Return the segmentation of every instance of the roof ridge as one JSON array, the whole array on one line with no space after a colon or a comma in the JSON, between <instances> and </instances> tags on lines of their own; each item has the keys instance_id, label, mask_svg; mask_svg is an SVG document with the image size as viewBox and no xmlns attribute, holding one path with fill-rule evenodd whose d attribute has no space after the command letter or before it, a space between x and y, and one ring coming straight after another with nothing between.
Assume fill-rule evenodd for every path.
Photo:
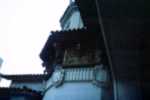
<instances>
[{"instance_id":1,"label":"roof ridge","mask_svg":"<svg viewBox=\"0 0 150 100\"><path fill-rule=\"evenodd\" d=\"M36 75L34 76L39 75L49 75L47 74L0 74L0 76L3 76L1 77L6 76L28 76L29 75L33 76Z\"/></svg>"}]
</instances>

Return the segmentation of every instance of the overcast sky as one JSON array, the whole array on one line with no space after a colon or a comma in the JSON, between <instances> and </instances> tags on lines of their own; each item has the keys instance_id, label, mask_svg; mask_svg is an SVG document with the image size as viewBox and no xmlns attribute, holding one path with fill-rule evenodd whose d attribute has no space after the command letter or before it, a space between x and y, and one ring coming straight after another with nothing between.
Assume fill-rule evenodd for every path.
<instances>
[{"instance_id":1,"label":"overcast sky","mask_svg":"<svg viewBox=\"0 0 150 100\"><path fill-rule=\"evenodd\" d=\"M38 73L42 73L43 69L41 65L42 62L39 58L39 54L45 43L49 35L51 30L56 30L60 29L59 24L59 20L63 13L69 3L69 0L0 0L0 56L4 61L0 70L1 73L8 74L25 74Z\"/></svg>"}]
</instances>

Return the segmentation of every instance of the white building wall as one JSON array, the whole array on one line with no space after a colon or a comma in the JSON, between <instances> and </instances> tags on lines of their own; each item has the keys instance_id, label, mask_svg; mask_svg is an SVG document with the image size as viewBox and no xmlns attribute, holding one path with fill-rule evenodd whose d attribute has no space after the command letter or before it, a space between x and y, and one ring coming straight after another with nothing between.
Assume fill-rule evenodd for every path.
<instances>
[{"instance_id":1,"label":"white building wall","mask_svg":"<svg viewBox=\"0 0 150 100\"><path fill-rule=\"evenodd\" d=\"M65 83L61 86L57 88L55 87L53 87L46 92L44 96L43 100L101 100L101 88L97 88L99 87L93 85L93 84L86 82L87 83L83 82L78 82L70 83L72 82L68 82L66 83Z\"/></svg>"},{"instance_id":2,"label":"white building wall","mask_svg":"<svg viewBox=\"0 0 150 100\"><path fill-rule=\"evenodd\" d=\"M64 30L71 29L78 29L83 28L83 23L81 19L79 11L76 11L73 13L72 14L65 23L64 27L63 28Z\"/></svg>"},{"instance_id":3,"label":"white building wall","mask_svg":"<svg viewBox=\"0 0 150 100\"><path fill-rule=\"evenodd\" d=\"M102 100L102 96L103 97L101 92L103 91L105 87L107 87L108 74L107 74L106 70L102 69L101 70L102 66L98 66L95 68L85 68L87 67L79 68L71 68L63 69L64 71L62 83L61 85L57 87L56 85L58 82L58 80L55 84L55 79L62 80L60 79L62 78L58 77L62 75L58 73L60 71L54 71L53 75L51 77L47 82L47 85L45 85L45 91L46 89L43 100Z\"/></svg>"},{"instance_id":4,"label":"white building wall","mask_svg":"<svg viewBox=\"0 0 150 100\"><path fill-rule=\"evenodd\" d=\"M83 23L81 22L79 21L81 21L80 14L77 10L75 13L73 13L70 19L71 24L70 25L71 30L72 28L76 28L74 29L82 28L83 27Z\"/></svg>"}]
</instances>

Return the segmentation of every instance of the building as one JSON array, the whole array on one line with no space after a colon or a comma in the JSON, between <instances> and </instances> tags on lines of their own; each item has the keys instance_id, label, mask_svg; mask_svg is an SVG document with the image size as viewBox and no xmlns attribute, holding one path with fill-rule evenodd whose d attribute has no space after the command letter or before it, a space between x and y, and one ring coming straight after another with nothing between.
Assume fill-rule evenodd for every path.
<instances>
[{"instance_id":1,"label":"building","mask_svg":"<svg viewBox=\"0 0 150 100\"><path fill-rule=\"evenodd\" d=\"M48 78L48 75L44 74L30 74L16 75L7 75L1 74L1 78L2 77L6 79L11 80L10 88L27 88L35 91L42 92L44 89L45 82Z\"/></svg>"},{"instance_id":2,"label":"building","mask_svg":"<svg viewBox=\"0 0 150 100\"><path fill-rule=\"evenodd\" d=\"M68 30L71 29L69 30L74 29L79 29L84 27L83 22L81 19L81 16L79 10L77 6L74 2L70 1L70 6L68 6L68 7L65 11L63 15L60 20L60 22L62 30Z\"/></svg>"},{"instance_id":3,"label":"building","mask_svg":"<svg viewBox=\"0 0 150 100\"><path fill-rule=\"evenodd\" d=\"M150 89L149 82L150 79L149 74L150 70L148 66L150 65L148 58L149 57L150 43L148 35L145 33L149 33L148 24L149 26L149 12L148 5L145 5L144 1L138 0L127 1L125 0L120 1L116 0L102 0L104 1L96 0L76 0L77 7L78 7L83 24L83 28L74 30L70 28L70 22L64 21L60 21L63 28L63 31L58 31L52 32L41 53L40 56L43 61L43 64L51 75L51 76L47 83L47 88L44 96L44 100L52 99L53 100L61 100L65 99L70 100L110 100L141 100L146 99L150 96L148 94ZM90 72L94 67L97 72L93 72L92 77L94 77L94 83L96 79L96 86L101 86L94 89L92 85L87 85L88 83L93 82L90 78ZM92 57L94 57L93 61L90 61L87 59ZM99 55L98 57L94 56L94 53L98 53ZM96 59L101 59L97 63ZM70 6L65 13L69 10ZM92 51L93 49L93 53L89 53ZM85 59L87 60L82 60L81 58ZM84 75L84 78L81 76ZM76 26L73 28L77 28ZM91 50L87 50L90 48Z\"/></svg>"},{"instance_id":4,"label":"building","mask_svg":"<svg viewBox=\"0 0 150 100\"><path fill-rule=\"evenodd\" d=\"M0 100L42 100L44 88L45 87L45 83L47 80L49 76L45 74L32 74L16 75L8 75L0 74L0 78L1 77L4 79L11 80L11 83L9 87L0 87Z\"/></svg>"},{"instance_id":5,"label":"building","mask_svg":"<svg viewBox=\"0 0 150 100\"><path fill-rule=\"evenodd\" d=\"M1 68L3 61L0 57L0 68ZM0 80L1 82L1 78L0 76Z\"/></svg>"},{"instance_id":6,"label":"building","mask_svg":"<svg viewBox=\"0 0 150 100\"><path fill-rule=\"evenodd\" d=\"M25 88L22 89L18 88L10 88L6 87L8 88L4 87L6 88L2 87L0 89L0 100L42 100L42 96L40 92L38 92Z\"/></svg>"},{"instance_id":7,"label":"building","mask_svg":"<svg viewBox=\"0 0 150 100\"><path fill-rule=\"evenodd\" d=\"M0 68L1 68L3 61L1 57L0 60Z\"/></svg>"},{"instance_id":8,"label":"building","mask_svg":"<svg viewBox=\"0 0 150 100\"><path fill-rule=\"evenodd\" d=\"M85 27L81 18L80 12L77 5L76 6L75 2L71 2L64 14L61 18L60 20L62 28L62 30L60 31L51 31L52 35L50 35L40 55L41 59L43 60L43 64L46 68L47 72L52 75L51 76L47 82L45 93L43 99L44 100L50 100L48 99L55 100L100 100L105 94L105 98L111 98L112 93L111 91L111 87L109 86L110 82L109 76L107 71L107 67L102 63L102 57L103 53L101 49L102 48L98 42L99 41L97 31L99 30L87 29L86 25ZM105 91L110 91L106 97Z\"/></svg>"}]
</instances>

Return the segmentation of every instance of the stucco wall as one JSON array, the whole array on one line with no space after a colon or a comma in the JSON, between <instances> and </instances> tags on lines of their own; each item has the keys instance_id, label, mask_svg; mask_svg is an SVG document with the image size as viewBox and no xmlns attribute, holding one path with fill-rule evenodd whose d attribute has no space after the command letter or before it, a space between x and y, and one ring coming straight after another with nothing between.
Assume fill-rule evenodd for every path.
<instances>
[{"instance_id":1,"label":"stucco wall","mask_svg":"<svg viewBox=\"0 0 150 100\"><path fill-rule=\"evenodd\" d=\"M53 87L46 92L44 96L43 100L101 100L101 88L99 88L96 86L92 84L87 82L88 83L84 82L78 82L70 83L68 82L57 88L55 87Z\"/></svg>"},{"instance_id":2,"label":"stucco wall","mask_svg":"<svg viewBox=\"0 0 150 100\"><path fill-rule=\"evenodd\" d=\"M71 15L65 23L63 27L61 28L66 29L75 29L82 28L83 27L83 23L81 19L79 11L75 11L75 12L71 14Z\"/></svg>"},{"instance_id":3,"label":"stucco wall","mask_svg":"<svg viewBox=\"0 0 150 100\"><path fill-rule=\"evenodd\" d=\"M106 95L106 91L110 91L110 87L109 89L108 86L110 84L107 84L108 80L109 80L108 75L105 69L102 69L103 65L97 65L94 69L94 67L85 68L87 67L75 68L71 68L63 69L65 73L63 75L63 81L61 85L58 85L58 87L55 85L59 82L57 81L56 83L54 79L58 78L58 76L61 76L60 74L58 75L58 68L56 72L55 70L53 74L47 82L45 89L46 90L44 96L43 100L104 100L111 100L110 98L111 93L109 94L108 92ZM61 80L61 78L58 79ZM96 81L95 79L96 77Z\"/></svg>"}]
</instances>

